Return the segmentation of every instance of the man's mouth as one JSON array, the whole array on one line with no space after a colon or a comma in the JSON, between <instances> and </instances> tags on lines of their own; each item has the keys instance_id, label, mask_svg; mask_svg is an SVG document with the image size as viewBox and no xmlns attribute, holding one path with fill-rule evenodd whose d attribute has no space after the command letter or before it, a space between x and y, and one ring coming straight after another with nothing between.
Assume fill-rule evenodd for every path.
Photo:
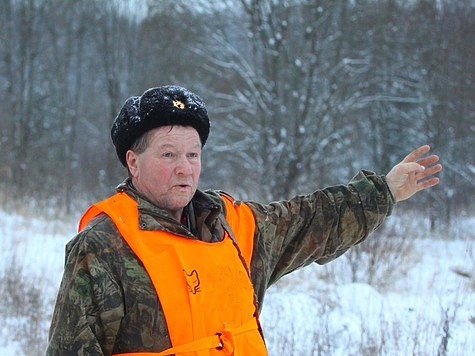
<instances>
[{"instance_id":1,"label":"man's mouth","mask_svg":"<svg viewBox=\"0 0 475 356\"><path fill-rule=\"evenodd\" d=\"M175 187L183 189L184 188L188 188L192 186L188 184L178 184L176 185L175 186Z\"/></svg>"}]
</instances>

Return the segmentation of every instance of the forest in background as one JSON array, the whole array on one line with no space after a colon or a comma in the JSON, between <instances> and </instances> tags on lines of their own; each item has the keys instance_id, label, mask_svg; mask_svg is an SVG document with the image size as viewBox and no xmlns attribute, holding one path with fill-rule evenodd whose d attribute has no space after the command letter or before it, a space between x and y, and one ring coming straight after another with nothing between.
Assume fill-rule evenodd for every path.
<instances>
[{"instance_id":1,"label":"forest in background","mask_svg":"<svg viewBox=\"0 0 475 356\"><path fill-rule=\"evenodd\" d=\"M110 139L110 126L126 98L158 85L177 84L196 92L207 104L212 123L211 136L204 150L201 187L227 190L238 197L267 201L285 198L331 184L345 183L361 168L384 173L412 149L428 142L441 157L444 168L441 186L405 203L405 207L422 209L430 216L432 223L449 222L457 213L473 213L475 186L475 64L475 2L471 0L358 1L346 0L226 0L212 1L158 0L136 1L100 0L5 0L0 3L0 202L5 209L31 204L69 213L109 194L127 174L115 155Z\"/></svg>"}]
</instances>

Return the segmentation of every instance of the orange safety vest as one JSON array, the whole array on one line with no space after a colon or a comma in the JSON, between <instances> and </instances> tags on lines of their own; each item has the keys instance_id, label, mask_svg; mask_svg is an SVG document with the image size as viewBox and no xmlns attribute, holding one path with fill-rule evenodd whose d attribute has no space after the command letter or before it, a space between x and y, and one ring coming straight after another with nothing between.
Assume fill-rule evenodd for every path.
<instances>
[{"instance_id":1,"label":"orange safety vest","mask_svg":"<svg viewBox=\"0 0 475 356\"><path fill-rule=\"evenodd\" d=\"M208 243L183 237L164 231L145 231L139 229L137 202L122 191L90 207L80 220L79 230L83 229L89 220L103 212L107 214L114 222L122 236L143 264L152 281L162 307L173 347L161 352L148 352L120 354L121 355L168 355L173 354L186 356L233 355L267 355L266 347L260 331L253 289L249 274L249 269L252 253L255 224L252 212L246 204L235 205L230 197L222 196L226 206L226 220L229 225L223 223L225 229L230 226L221 242Z\"/></svg>"}]
</instances>

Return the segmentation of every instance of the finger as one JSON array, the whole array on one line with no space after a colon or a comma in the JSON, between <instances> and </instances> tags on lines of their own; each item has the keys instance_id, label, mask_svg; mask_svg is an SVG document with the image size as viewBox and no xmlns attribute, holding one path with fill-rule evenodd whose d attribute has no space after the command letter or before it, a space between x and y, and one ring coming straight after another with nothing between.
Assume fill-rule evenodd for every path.
<instances>
[{"instance_id":1,"label":"finger","mask_svg":"<svg viewBox=\"0 0 475 356\"><path fill-rule=\"evenodd\" d=\"M440 180L438 179L440 178L434 177L432 178L418 182L417 187L418 185L418 190L421 190L429 188L439 184Z\"/></svg>"},{"instance_id":2,"label":"finger","mask_svg":"<svg viewBox=\"0 0 475 356\"><path fill-rule=\"evenodd\" d=\"M410 162L414 162L421 156L425 154L430 151L430 146L428 145L424 145L414 150L405 157L402 162L406 163Z\"/></svg>"},{"instance_id":3,"label":"finger","mask_svg":"<svg viewBox=\"0 0 475 356\"><path fill-rule=\"evenodd\" d=\"M417 163L419 163L419 164L427 167L428 166L432 165L437 162L439 161L439 156L435 155L430 155L432 156L425 157L418 160Z\"/></svg>"},{"instance_id":4,"label":"finger","mask_svg":"<svg viewBox=\"0 0 475 356\"><path fill-rule=\"evenodd\" d=\"M440 164L438 164L433 166L427 167L424 171L417 173L418 180L419 179L423 179L426 177L428 177L437 173L441 171L442 169L442 165Z\"/></svg>"}]
</instances>

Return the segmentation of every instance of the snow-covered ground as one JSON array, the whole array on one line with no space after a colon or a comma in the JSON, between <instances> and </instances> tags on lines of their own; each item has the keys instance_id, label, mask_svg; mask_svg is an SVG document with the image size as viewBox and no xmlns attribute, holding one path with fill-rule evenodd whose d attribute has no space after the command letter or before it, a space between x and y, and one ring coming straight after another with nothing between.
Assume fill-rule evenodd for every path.
<instances>
[{"instance_id":1,"label":"snow-covered ground","mask_svg":"<svg viewBox=\"0 0 475 356\"><path fill-rule=\"evenodd\" d=\"M364 283L335 283L319 280L320 269L331 269L330 277L346 270L344 257L325 266L310 266L291 276L292 281L270 289L262 315L262 323L268 337L271 355L427 355L475 355L475 248L474 241L475 225L473 220L469 232L471 236L464 240L418 239L414 244L414 252L419 257L410 267L405 276L380 290L378 286L374 286Z\"/></svg>"},{"instance_id":2,"label":"snow-covered ground","mask_svg":"<svg viewBox=\"0 0 475 356\"><path fill-rule=\"evenodd\" d=\"M371 285L364 282L364 273L352 282L350 264L365 272L367 265L375 262L365 255L357 259L351 259L345 255L325 266L312 265L285 277L268 291L264 305L261 320L271 355L475 355L475 218L465 218L431 236L425 223L412 218L410 224L419 230L412 236L405 236L411 243L405 245L402 258L389 267L378 261L375 272L385 271ZM0 328L0 355L42 355L54 301L61 276L64 257L64 244L75 234L75 222L45 221L0 211L0 317L2 321ZM392 222L394 229L409 222L394 217Z\"/></svg>"}]
</instances>

